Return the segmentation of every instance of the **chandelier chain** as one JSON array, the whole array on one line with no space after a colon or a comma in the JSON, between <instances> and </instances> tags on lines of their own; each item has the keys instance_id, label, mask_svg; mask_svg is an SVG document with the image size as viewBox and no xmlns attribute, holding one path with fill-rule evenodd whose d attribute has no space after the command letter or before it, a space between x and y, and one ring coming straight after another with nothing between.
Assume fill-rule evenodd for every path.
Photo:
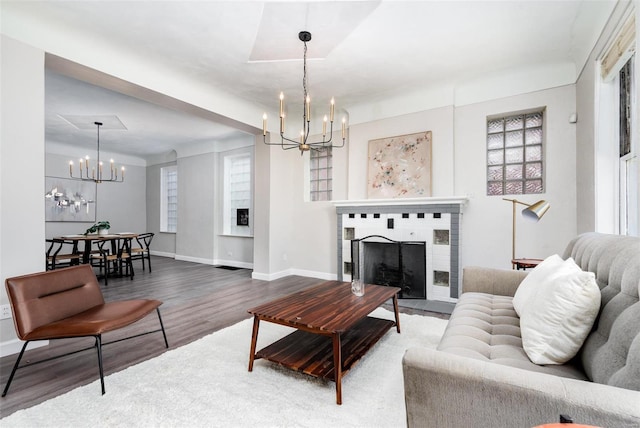
<instances>
[{"instance_id":1,"label":"chandelier chain","mask_svg":"<svg viewBox=\"0 0 640 428\"><path fill-rule=\"evenodd\" d=\"M307 62L307 44L308 43L304 42L303 67L303 105L302 103L303 109L303 130L307 130L307 120L310 119L306 117L306 109L305 107L308 93L307 92L307 66L306 68Z\"/></svg>"},{"instance_id":2,"label":"chandelier chain","mask_svg":"<svg viewBox=\"0 0 640 428\"><path fill-rule=\"evenodd\" d=\"M279 117L280 127L280 142L273 142L267 141L267 114L263 113L263 142L267 145L278 145L284 150L299 149L301 154L310 150L319 151L331 148L337 148L344 147L346 140L346 118L342 118L342 128L341 143L337 144L333 143L334 108L335 103L333 98L331 98L329 109L329 114L324 116L322 123L322 140L314 142L309 142L310 131L311 127L311 108L310 97L308 92L307 59L307 55L308 49L307 42L311 40L311 34L306 31L301 31L297 36L304 44L303 67L303 75L302 79L303 91L302 117L303 119L302 130L299 136L299 140L292 139L285 136L285 121L284 94L280 92L280 113Z\"/></svg>"}]
</instances>

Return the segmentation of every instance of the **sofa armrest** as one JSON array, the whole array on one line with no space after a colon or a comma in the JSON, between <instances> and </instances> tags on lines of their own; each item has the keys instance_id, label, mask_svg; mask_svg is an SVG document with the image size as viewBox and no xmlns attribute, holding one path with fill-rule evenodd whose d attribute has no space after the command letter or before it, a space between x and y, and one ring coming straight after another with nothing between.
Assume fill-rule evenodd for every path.
<instances>
[{"instance_id":1,"label":"sofa armrest","mask_svg":"<svg viewBox=\"0 0 640 428\"><path fill-rule=\"evenodd\" d=\"M498 269L471 266L463 268L463 277L462 292L479 292L497 295L510 296L514 296L516 289L527 274L525 271Z\"/></svg>"},{"instance_id":2,"label":"sofa armrest","mask_svg":"<svg viewBox=\"0 0 640 428\"><path fill-rule=\"evenodd\" d=\"M560 414L570 415L576 423L600 426L619 427L640 427L640 392L583 381L534 372L473 359L426 348L413 348L407 350L403 358L403 373L408 427L455 427L474 426L504 428L525 427L529 428L540 424L557 422Z\"/></svg>"}]
</instances>

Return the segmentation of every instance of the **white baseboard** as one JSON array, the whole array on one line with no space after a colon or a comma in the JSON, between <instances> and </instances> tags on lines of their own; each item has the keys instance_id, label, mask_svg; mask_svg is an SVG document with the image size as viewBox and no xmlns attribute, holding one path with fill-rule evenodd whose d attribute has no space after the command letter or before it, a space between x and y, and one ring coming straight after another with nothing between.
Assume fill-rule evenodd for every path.
<instances>
[{"instance_id":1,"label":"white baseboard","mask_svg":"<svg viewBox=\"0 0 640 428\"><path fill-rule=\"evenodd\" d=\"M2 357L19 353L24 343L24 342L16 338L11 340L0 343L0 357ZM49 340L45 340L41 341L35 341L30 343L27 349L34 349L45 346L49 344Z\"/></svg>"},{"instance_id":2,"label":"white baseboard","mask_svg":"<svg viewBox=\"0 0 640 428\"><path fill-rule=\"evenodd\" d=\"M151 250L150 253L151 255L158 256L162 257L175 258L175 253L171 253L159 251Z\"/></svg>"},{"instance_id":3,"label":"white baseboard","mask_svg":"<svg viewBox=\"0 0 640 428\"><path fill-rule=\"evenodd\" d=\"M265 273L255 272L255 270L252 274L252 278L258 280L271 281L283 278L287 276L295 275L300 276L322 279L323 280L337 280L337 275L328 273L312 271L297 269L288 269L278 272L269 274Z\"/></svg>"},{"instance_id":4,"label":"white baseboard","mask_svg":"<svg viewBox=\"0 0 640 428\"><path fill-rule=\"evenodd\" d=\"M239 261L216 259L210 259L193 257L189 256L179 255L175 255L175 260L185 261L203 264L212 265L220 265L229 266L247 269L253 269L253 263Z\"/></svg>"},{"instance_id":5,"label":"white baseboard","mask_svg":"<svg viewBox=\"0 0 640 428\"><path fill-rule=\"evenodd\" d=\"M295 269L291 269L291 275L295 275L307 277L316 278L329 281L332 280L337 280L337 274L332 274L330 273L313 271L297 269L293 268Z\"/></svg>"},{"instance_id":6,"label":"white baseboard","mask_svg":"<svg viewBox=\"0 0 640 428\"><path fill-rule=\"evenodd\" d=\"M266 281L271 281L279 279L288 276L292 275L291 270L292 269L287 269L289 270L286 270L274 273L262 273L254 271L252 274L252 278L255 279Z\"/></svg>"},{"instance_id":7,"label":"white baseboard","mask_svg":"<svg viewBox=\"0 0 640 428\"><path fill-rule=\"evenodd\" d=\"M219 265L236 267L246 269L253 269L253 263L238 261L226 260L214 259L214 265Z\"/></svg>"},{"instance_id":8,"label":"white baseboard","mask_svg":"<svg viewBox=\"0 0 640 428\"><path fill-rule=\"evenodd\" d=\"M197 263L211 265L215 265L214 260L210 259L200 258L188 256L180 255L176 254L174 258L175 258L175 260L192 262Z\"/></svg>"}]
</instances>

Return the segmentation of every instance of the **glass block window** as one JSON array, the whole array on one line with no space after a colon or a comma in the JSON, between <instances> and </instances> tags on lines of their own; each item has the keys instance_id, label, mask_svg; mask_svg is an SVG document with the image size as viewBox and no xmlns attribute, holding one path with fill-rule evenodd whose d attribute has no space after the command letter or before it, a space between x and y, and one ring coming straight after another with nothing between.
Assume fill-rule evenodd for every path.
<instances>
[{"instance_id":1,"label":"glass block window","mask_svg":"<svg viewBox=\"0 0 640 428\"><path fill-rule=\"evenodd\" d=\"M494 195L543 193L544 189L543 182L543 110L487 119L487 195Z\"/></svg>"},{"instance_id":2,"label":"glass block window","mask_svg":"<svg viewBox=\"0 0 640 428\"><path fill-rule=\"evenodd\" d=\"M177 231L178 190L177 166L161 167L161 208L160 231L174 233Z\"/></svg>"},{"instance_id":3,"label":"glass block window","mask_svg":"<svg viewBox=\"0 0 640 428\"><path fill-rule=\"evenodd\" d=\"M328 149L318 151L314 150L310 150L310 195L311 201L328 201L332 200L332 148L326 148Z\"/></svg>"},{"instance_id":4,"label":"glass block window","mask_svg":"<svg viewBox=\"0 0 640 428\"><path fill-rule=\"evenodd\" d=\"M251 222L243 221L238 221L238 213L245 213L249 216L252 199L251 172L251 165L252 161L251 154L247 153L248 154L225 156L225 179L224 230L225 234L238 235L251 235Z\"/></svg>"}]
</instances>

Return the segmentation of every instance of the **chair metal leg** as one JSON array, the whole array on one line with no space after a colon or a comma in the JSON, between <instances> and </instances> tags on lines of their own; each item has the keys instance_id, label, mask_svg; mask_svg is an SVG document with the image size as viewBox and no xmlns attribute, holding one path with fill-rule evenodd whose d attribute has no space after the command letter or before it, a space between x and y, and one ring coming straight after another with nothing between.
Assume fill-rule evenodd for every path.
<instances>
[{"instance_id":1,"label":"chair metal leg","mask_svg":"<svg viewBox=\"0 0 640 428\"><path fill-rule=\"evenodd\" d=\"M169 347L165 331L159 308L156 308L156 309L160 324L166 347L166 348L170 348Z\"/></svg>"},{"instance_id":2,"label":"chair metal leg","mask_svg":"<svg viewBox=\"0 0 640 428\"><path fill-rule=\"evenodd\" d=\"M102 350L102 346L101 335L96 335L95 338L96 339L95 346L97 350L99 369L100 378L102 394L103 395L105 394L105 390L104 377L103 369Z\"/></svg>"},{"instance_id":3,"label":"chair metal leg","mask_svg":"<svg viewBox=\"0 0 640 428\"><path fill-rule=\"evenodd\" d=\"M8 391L13 379L16 372L19 366L19 364L28 344L31 341L26 341L23 346L15 363L9 378L5 387L2 394L2 397L5 397Z\"/></svg>"},{"instance_id":4,"label":"chair metal leg","mask_svg":"<svg viewBox=\"0 0 640 428\"><path fill-rule=\"evenodd\" d=\"M134 273L133 262L131 258L129 257L126 261L127 268L126 270L128 275L130 272L130 279L133 280L134 278Z\"/></svg>"},{"instance_id":5,"label":"chair metal leg","mask_svg":"<svg viewBox=\"0 0 640 428\"><path fill-rule=\"evenodd\" d=\"M149 270L150 274L152 271L151 266L150 253L151 252L147 251L147 257ZM144 262L144 256L143 258L143 264Z\"/></svg>"}]
</instances>

